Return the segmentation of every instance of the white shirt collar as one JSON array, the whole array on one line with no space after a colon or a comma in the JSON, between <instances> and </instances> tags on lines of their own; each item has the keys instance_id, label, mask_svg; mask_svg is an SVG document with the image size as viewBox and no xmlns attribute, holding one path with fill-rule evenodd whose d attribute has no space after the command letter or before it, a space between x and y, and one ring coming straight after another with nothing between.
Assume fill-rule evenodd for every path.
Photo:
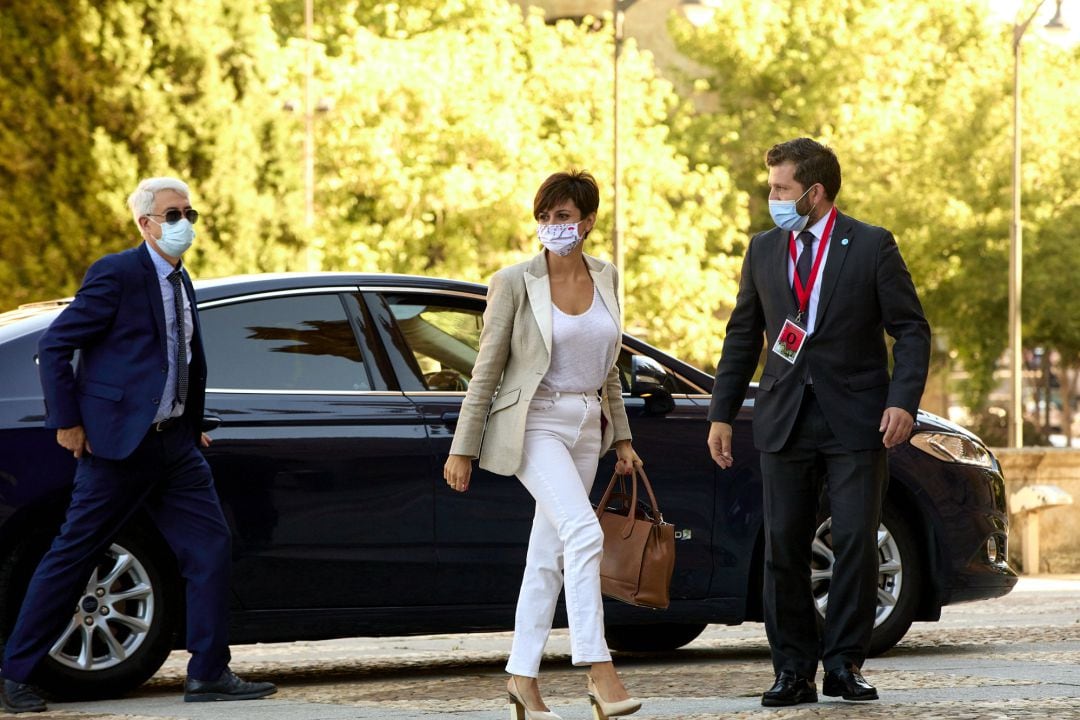
<instances>
[{"instance_id":1,"label":"white shirt collar","mask_svg":"<svg viewBox=\"0 0 1080 720\"><path fill-rule=\"evenodd\" d=\"M814 235L815 243L821 240L827 223L835 208L831 208L829 212L828 212L811 226L804 229L804 231L809 231Z\"/></svg>"}]
</instances>

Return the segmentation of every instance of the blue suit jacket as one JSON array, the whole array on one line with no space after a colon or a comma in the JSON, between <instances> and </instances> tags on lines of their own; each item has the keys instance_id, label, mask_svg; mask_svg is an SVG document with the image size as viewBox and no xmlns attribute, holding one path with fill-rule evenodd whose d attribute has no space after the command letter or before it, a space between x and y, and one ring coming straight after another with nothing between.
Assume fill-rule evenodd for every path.
<instances>
[{"instance_id":1,"label":"blue suit jacket","mask_svg":"<svg viewBox=\"0 0 1080 720\"><path fill-rule=\"evenodd\" d=\"M83 425L94 455L109 459L123 459L132 453L145 435L157 412L168 370L164 309L159 283L148 245L141 246L103 257L91 266L73 302L55 319L39 341L39 369L46 406L46 426L54 429ZM184 417L196 439L200 432L205 399L206 369L193 287L185 270L182 280L191 303L194 329L189 370L189 386ZM71 365L75 351L80 351L77 371Z\"/></svg>"}]
</instances>

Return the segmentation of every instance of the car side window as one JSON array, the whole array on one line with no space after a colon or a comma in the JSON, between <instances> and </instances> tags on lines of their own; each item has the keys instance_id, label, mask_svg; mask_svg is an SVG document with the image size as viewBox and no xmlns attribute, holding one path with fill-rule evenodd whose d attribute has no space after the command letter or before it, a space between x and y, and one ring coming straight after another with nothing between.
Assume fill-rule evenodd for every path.
<instances>
[{"instance_id":1,"label":"car side window","mask_svg":"<svg viewBox=\"0 0 1080 720\"><path fill-rule=\"evenodd\" d=\"M472 376L472 371L478 352L480 335L483 325L483 307L481 302L422 294L402 293L384 296L403 342L415 363L415 369L426 389L434 391L465 391Z\"/></svg>"},{"instance_id":2,"label":"car side window","mask_svg":"<svg viewBox=\"0 0 1080 720\"><path fill-rule=\"evenodd\" d=\"M337 293L278 297L250 300L212 307L199 312L208 370L207 388L215 389L319 391L362 391L371 389L371 382L347 311L341 297Z\"/></svg>"}]
</instances>

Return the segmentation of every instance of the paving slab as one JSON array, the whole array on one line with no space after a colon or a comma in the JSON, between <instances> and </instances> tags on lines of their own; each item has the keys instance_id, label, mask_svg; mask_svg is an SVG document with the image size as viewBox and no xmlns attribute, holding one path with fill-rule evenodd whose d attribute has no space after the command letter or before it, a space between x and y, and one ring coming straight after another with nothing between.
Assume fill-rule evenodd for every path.
<instances>
[{"instance_id":1,"label":"paving slab","mask_svg":"<svg viewBox=\"0 0 1080 720\"><path fill-rule=\"evenodd\" d=\"M819 703L788 708L762 708L759 693L771 684L772 674L763 626L755 623L735 627L713 626L683 650L659 654L617 654L616 662L627 686L645 705L635 717L680 720L727 718L743 720L809 720L813 718L912 720L1080 719L1080 576L1023 577L1014 592L1000 599L945 608L938 623L917 623L897 648L865 665L866 676L879 687L880 702L850 703L823 697ZM31 717L75 720L417 720L442 717L490 720L507 718L503 667L510 644L509 632L400 638L365 638L234 647L233 667L241 676L277 682L280 693L262 701L183 704L182 691L186 653L174 652L158 674L133 696L109 701L51 704L49 712ZM568 632L559 629L552 634L541 675L544 695L550 706L566 720L590 719L583 671L570 666Z\"/></svg>"}]
</instances>

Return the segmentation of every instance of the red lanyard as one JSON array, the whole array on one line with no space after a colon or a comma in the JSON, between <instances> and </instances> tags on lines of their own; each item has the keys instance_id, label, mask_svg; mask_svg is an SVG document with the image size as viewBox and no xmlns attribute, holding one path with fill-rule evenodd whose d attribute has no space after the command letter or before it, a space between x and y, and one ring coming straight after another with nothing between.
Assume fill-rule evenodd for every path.
<instances>
[{"instance_id":1,"label":"red lanyard","mask_svg":"<svg viewBox=\"0 0 1080 720\"><path fill-rule=\"evenodd\" d=\"M825 227L805 289L797 271L794 274L794 286L800 309L799 314L800 321L808 309L811 293L817 277L827 244L830 238L837 214L837 209L833 207ZM790 236L790 254L792 260L797 266L796 233L792 232Z\"/></svg>"}]
</instances>

